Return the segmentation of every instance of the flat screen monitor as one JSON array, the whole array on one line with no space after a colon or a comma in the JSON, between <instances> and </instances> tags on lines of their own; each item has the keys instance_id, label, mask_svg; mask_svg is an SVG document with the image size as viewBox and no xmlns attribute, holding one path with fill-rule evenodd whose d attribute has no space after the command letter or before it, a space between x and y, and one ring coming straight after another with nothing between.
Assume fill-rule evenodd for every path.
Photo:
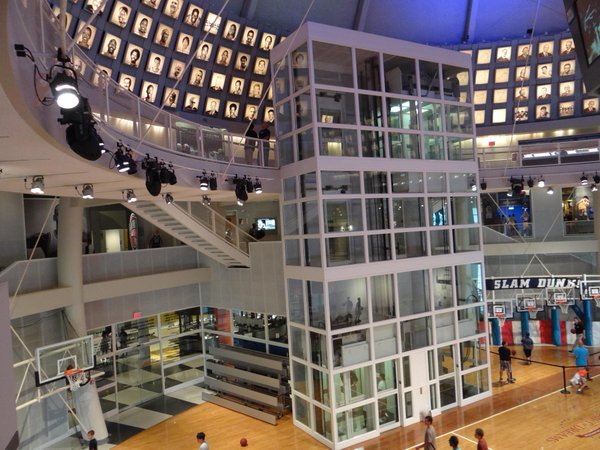
<instances>
[{"instance_id":1,"label":"flat screen monitor","mask_svg":"<svg viewBox=\"0 0 600 450\"><path fill-rule=\"evenodd\" d=\"M257 218L256 221L258 230L263 229L266 231L275 231L276 229L276 219L274 218Z\"/></svg>"}]
</instances>

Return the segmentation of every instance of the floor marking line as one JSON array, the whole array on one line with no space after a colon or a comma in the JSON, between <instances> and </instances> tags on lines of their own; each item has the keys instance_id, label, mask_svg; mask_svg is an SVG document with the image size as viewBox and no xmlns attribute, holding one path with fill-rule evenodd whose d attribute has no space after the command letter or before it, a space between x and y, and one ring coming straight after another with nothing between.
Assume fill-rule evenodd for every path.
<instances>
[{"instance_id":1,"label":"floor marking line","mask_svg":"<svg viewBox=\"0 0 600 450\"><path fill-rule=\"evenodd\" d=\"M457 433L455 433L453 434L469 442L476 444L478 443L477 441L470 439L464 436Z\"/></svg>"}]
</instances>

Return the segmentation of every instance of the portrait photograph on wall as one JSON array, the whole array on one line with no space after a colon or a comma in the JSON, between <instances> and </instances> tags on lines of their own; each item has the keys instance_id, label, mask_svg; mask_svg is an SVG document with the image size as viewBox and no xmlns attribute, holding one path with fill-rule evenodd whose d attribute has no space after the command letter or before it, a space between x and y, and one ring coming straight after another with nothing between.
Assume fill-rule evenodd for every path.
<instances>
[{"instance_id":1,"label":"portrait photograph on wall","mask_svg":"<svg viewBox=\"0 0 600 450\"><path fill-rule=\"evenodd\" d=\"M251 121L256 119L257 117L258 105L247 104L245 108L244 115L244 119L247 121Z\"/></svg>"},{"instance_id":2,"label":"portrait photograph on wall","mask_svg":"<svg viewBox=\"0 0 600 450\"><path fill-rule=\"evenodd\" d=\"M475 124L484 124L485 122L485 110L475 110L474 115L474 120Z\"/></svg>"},{"instance_id":3,"label":"portrait photograph on wall","mask_svg":"<svg viewBox=\"0 0 600 450\"><path fill-rule=\"evenodd\" d=\"M184 23L195 28L199 26L201 22L201 18L203 14L204 10L196 5L190 3L188 7L187 12L184 18Z\"/></svg>"},{"instance_id":4,"label":"portrait photograph on wall","mask_svg":"<svg viewBox=\"0 0 600 450\"><path fill-rule=\"evenodd\" d=\"M123 56L123 63L132 67L133 68L138 68L140 64L142 55L143 53L143 49L135 44L129 43L127 46Z\"/></svg>"},{"instance_id":5,"label":"portrait photograph on wall","mask_svg":"<svg viewBox=\"0 0 600 450\"><path fill-rule=\"evenodd\" d=\"M122 28L126 28L131 12L131 7L117 0L114 5L112 14L110 20L112 23Z\"/></svg>"},{"instance_id":6,"label":"portrait photograph on wall","mask_svg":"<svg viewBox=\"0 0 600 450\"><path fill-rule=\"evenodd\" d=\"M487 84L489 81L489 71L488 69L485 69L481 70L477 70L476 72L475 79L475 83L476 85Z\"/></svg>"},{"instance_id":7,"label":"portrait photograph on wall","mask_svg":"<svg viewBox=\"0 0 600 450\"><path fill-rule=\"evenodd\" d=\"M272 124L274 123L274 119L275 113L274 108L270 107L267 107L265 110L264 114L263 121L270 123L268 124Z\"/></svg>"},{"instance_id":8,"label":"portrait photograph on wall","mask_svg":"<svg viewBox=\"0 0 600 450\"><path fill-rule=\"evenodd\" d=\"M166 0L164 9L163 10L163 14L164 14L169 17L176 20L178 19L181 8L183 1L181 0Z\"/></svg>"},{"instance_id":9,"label":"portrait photograph on wall","mask_svg":"<svg viewBox=\"0 0 600 450\"><path fill-rule=\"evenodd\" d=\"M97 11L100 10L99 15L100 15L104 12L107 1L103 3L101 0L86 0L85 5L85 9L91 13L93 14Z\"/></svg>"},{"instance_id":10,"label":"portrait photograph on wall","mask_svg":"<svg viewBox=\"0 0 600 450\"><path fill-rule=\"evenodd\" d=\"M154 39L154 43L164 47L168 47L171 41L173 30L172 28L167 26L163 24L159 24L156 30Z\"/></svg>"},{"instance_id":11,"label":"portrait photograph on wall","mask_svg":"<svg viewBox=\"0 0 600 450\"><path fill-rule=\"evenodd\" d=\"M149 57L147 63L146 71L157 75L161 74L164 61L164 57L156 53L152 52Z\"/></svg>"},{"instance_id":12,"label":"portrait photograph on wall","mask_svg":"<svg viewBox=\"0 0 600 450\"><path fill-rule=\"evenodd\" d=\"M492 112L492 123L505 123L506 121L506 111L505 107L500 109L493 109Z\"/></svg>"},{"instance_id":13,"label":"portrait photograph on wall","mask_svg":"<svg viewBox=\"0 0 600 450\"><path fill-rule=\"evenodd\" d=\"M477 64L489 64L491 61L492 50L490 49L480 49L477 54Z\"/></svg>"},{"instance_id":14,"label":"portrait photograph on wall","mask_svg":"<svg viewBox=\"0 0 600 450\"><path fill-rule=\"evenodd\" d=\"M269 51L273 48L276 36L272 34L268 33L263 33L260 45L260 49L264 51Z\"/></svg>"},{"instance_id":15,"label":"portrait photograph on wall","mask_svg":"<svg viewBox=\"0 0 600 450\"><path fill-rule=\"evenodd\" d=\"M135 77L128 74L122 73L120 73L118 82L121 87L130 92L133 92L135 88Z\"/></svg>"},{"instance_id":16,"label":"portrait photograph on wall","mask_svg":"<svg viewBox=\"0 0 600 450\"><path fill-rule=\"evenodd\" d=\"M598 111L598 101L597 97L592 99L584 99L582 102L583 112L587 114L592 113L597 113Z\"/></svg>"},{"instance_id":17,"label":"portrait photograph on wall","mask_svg":"<svg viewBox=\"0 0 600 450\"><path fill-rule=\"evenodd\" d=\"M524 45L519 45L517 49L517 61L527 61L531 56L531 47L528 43Z\"/></svg>"},{"instance_id":18,"label":"portrait photograph on wall","mask_svg":"<svg viewBox=\"0 0 600 450\"><path fill-rule=\"evenodd\" d=\"M541 85L537 86L536 92L536 96L537 100L550 100L551 98L551 86L552 85L549 84L545 85Z\"/></svg>"},{"instance_id":19,"label":"portrait photograph on wall","mask_svg":"<svg viewBox=\"0 0 600 450\"><path fill-rule=\"evenodd\" d=\"M200 96L196 94L188 93L187 93L185 97L184 104L184 110L190 112L194 112L198 111L198 107L200 100Z\"/></svg>"},{"instance_id":20,"label":"portrait photograph on wall","mask_svg":"<svg viewBox=\"0 0 600 450\"><path fill-rule=\"evenodd\" d=\"M551 57L553 56L553 52L554 44L551 40L546 42L540 42L538 45L538 58L546 58Z\"/></svg>"},{"instance_id":21,"label":"portrait photograph on wall","mask_svg":"<svg viewBox=\"0 0 600 450\"><path fill-rule=\"evenodd\" d=\"M528 120L528 108L526 107L515 107L514 110L514 117L515 121L524 121Z\"/></svg>"},{"instance_id":22,"label":"portrait photograph on wall","mask_svg":"<svg viewBox=\"0 0 600 450\"><path fill-rule=\"evenodd\" d=\"M575 49L574 42L572 38L567 38L569 39L562 39L560 42L560 55L568 55L575 54Z\"/></svg>"},{"instance_id":23,"label":"portrait photograph on wall","mask_svg":"<svg viewBox=\"0 0 600 450\"><path fill-rule=\"evenodd\" d=\"M188 55L190 52L192 45L193 38L191 35L181 32L180 32L178 36L176 47L176 50L181 53Z\"/></svg>"},{"instance_id":24,"label":"portrait photograph on wall","mask_svg":"<svg viewBox=\"0 0 600 450\"><path fill-rule=\"evenodd\" d=\"M220 65L225 66L229 65L229 64L231 57L231 49L230 49L226 47L219 47L216 58L216 63Z\"/></svg>"},{"instance_id":25,"label":"portrait photograph on wall","mask_svg":"<svg viewBox=\"0 0 600 450\"><path fill-rule=\"evenodd\" d=\"M114 60L117 58L118 53L121 41L122 40L118 37L108 33L106 33L103 40L100 53L104 56Z\"/></svg>"},{"instance_id":26,"label":"portrait photograph on wall","mask_svg":"<svg viewBox=\"0 0 600 450\"><path fill-rule=\"evenodd\" d=\"M206 115L210 116L214 116L218 115L219 112L220 100L215 98L211 98L209 97L206 102L205 111L204 111Z\"/></svg>"},{"instance_id":27,"label":"portrait photograph on wall","mask_svg":"<svg viewBox=\"0 0 600 450\"><path fill-rule=\"evenodd\" d=\"M179 96L179 91L176 89L169 88L165 88L164 94L163 97L163 103L165 107L174 108L176 109Z\"/></svg>"},{"instance_id":28,"label":"portrait photograph on wall","mask_svg":"<svg viewBox=\"0 0 600 450\"><path fill-rule=\"evenodd\" d=\"M536 119L540 119L541 120L550 118L550 113L549 109L550 105L536 105Z\"/></svg>"},{"instance_id":29,"label":"portrait photograph on wall","mask_svg":"<svg viewBox=\"0 0 600 450\"><path fill-rule=\"evenodd\" d=\"M212 49L212 45L213 44L204 42L204 43L199 44L198 48L196 52L196 58L203 61L208 61L210 57Z\"/></svg>"},{"instance_id":30,"label":"portrait photograph on wall","mask_svg":"<svg viewBox=\"0 0 600 450\"><path fill-rule=\"evenodd\" d=\"M240 104L237 102L229 101L226 103L225 112L225 118L231 119L235 119L238 117L239 109Z\"/></svg>"},{"instance_id":31,"label":"portrait photograph on wall","mask_svg":"<svg viewBox=\"0 0 600 450\"><path fill-rule=\"evenodd\" d=\"M499 63L506 63L510 61L511 57L511 47L507 46L505 47L500 47L497 49L496 58L496 62Z\"/></svg>"},{"instance_id":32,"label":"portrait photograph on wall","mask_svg":"<svg viewBox=\"0 0 600 450\"><path fill-rule=\"evenodd\" d=\"M292 67L301 69L307 67L307 57L306 52L302 51L295 51L292 55Z\"/></svg>"},{"instance_id":33,"label":"portrait photograph on wall","mask_svg":"<svg viewBox=\"0 0 600 450\"><path fill-rule=\"evenodd\" d=\"M495 80L494 78L495 83L505 83L509 81L510 69L508 68L499 68L495 70Z\"/></svg>"},{"instance_id":34,"label":"portrait photograph on wall","mask_svg":"<svg viewBox=\"0 0 600 450\"><path fill-rule=\"evenodd\" d=\"M258 29L250 27L245 27L242 40L241 42L243 45L250 46L254 46L256 41L256 37L258 33Z\"/></svg>"},{"instance_id":35,"label":"portrait photograph on wall","mask_svg":"<svg viewBox=\"0 0 600 450\"><path fill-rule=\"evenodd\" d=\"M508 89L496 89L494 90L493 99L493 103L497 104L502 103L506 103L507 99L508 91Z\"/></svg>"},{"instance_id":36,"label":"portrait photograph on wall","mask_svg":"<svg viewBox=\"0 0 600 450\"><path fill-rule=\"evenodd\" d=\"M229 93L233 95L242 95L243 91L244 84L244 80L242 78L234 77L231 80L230 84Z\"/></svg>"},{"instance_id":37,"label":"portrait photograph on wall","mask_svg":"<svg viewBox=\"0 0 600 450\"><path fill-rule=\"evenodd\" d=\"M574 108L575 104L572 100L568 102L560 102L558 112L559 110L559 117L568 117L574 115Z\"/></svg>"},{"instance_id":38,"label":"portrait photograph on wall","mask_svg":"<svg viewBox=\"0 0 600 450\"><path fill-rule=\"evenodd\" d=\"M158 84L147 81L143 81L142 86L140 93L140 98L144 101L150 103L154 103L158 86Z\"/></svg>"},{"instance_id":39,"label":"portrait photograph on wall","mask_svg":"<svg viewBox=\"0 0 600 450\"><path fill-rule=\"evenodd\" d=\"M225 75L219 73L213 72L211 79L210 86L211 89L215 91L222 91L224 87L225 79Z\"/></svg>"},{"instance_id":40,"label":"portrait photograph on wall","mask_svg":"<svg viewBox=\"0 0 600 450\"><path fill-rule=\"evenodd\" d=\"M522 66L524 67L519 67L515 68L515 81L519 82L528 81L530 77L530 66Z\"/></svg>"},{"instance_id":41,"label":"portrait photograph on wall","mask_svg":"<svg viewBox=\"0 0 600 450\"><path fill-rule=\"evenodd\" d=\"M216 14L212 13L208 13L206 19L203 29L204 31L209 33L215 35L217 34L221 23L221 17Z\"/></svg>"},{"instance_id":42,"label":"portrait photograph on wall","mask_svg":"<svg viewBox=\"0 0 600 450\"><path fill-rule=\"evenodd\" d=\"M88 25L79 36L77 43L79 46L85 49L90 49L94 41L96 33L96 29L93 25ZM85 23L84 21L80 21L77 32L79 33L83 27Z\"/></svg>"},{"instance_id":43,"label":"portrait photograph on wall","mask_svg":"<svg viewBox=\"0 0 600 450\"><path fill-rule=\"evenodd\" d=\"M228 20L225 25L223 32L223 38L230 41L235 41L237 37L240 25L239 23L229 20Z\"/></svg>"},{"instance_id":44,"label":"portrait photograph on wall","mask_svg":"<svg viewBox=\"0 0 600 450\"><path fill-rule=\"evenodd\" d=\"M527 86L523 86L515 89L515 102L520 103L528 101L529 97L529 87Z\"/></svg>"},{"instance_id":45,"label":"portrait photograph on wall","mask_svg":"<svg viewBox=\"0 0 600 450\"><path fill-rule=\"evenodd\" d=\"M551 78L552 74L552 65L550 64L538 64L537 69L537 78L540 79L544 79Z\"/></svg>"},{"instance_id":46,"label":"portrait photograph on wall","mask_svg":"<svg viewBox=\"0 0 600 450\"><path fill-rule=\"evenodd\" d=\"M142 4L143 4L152 8L156 10L157 9L160 7L160 4L162 0L142 0Z\"/></svg>"},{"instance_id":47,"label":"portrait photograph on wall","mask_svg":"<svg viewBox=\"0 0 600 450\"><path fill-rule=\"evenodd\" d=\"M236 70L245 71L247 70L250 59L250 55L245 53L242 53L238 52L236 58L235 66L234 66Z\"/></svg>"},{"instance_id":48,"label":"portrait photograph on wall","mask_svg":"<svg viewBox=\"0 0 600 450\"><path fill-rule=\"evenodd\" d=\"M486 103L487 99L487 91L485 90L479 90L481 91L476 91L474 92L474 96L473 103L476 105L481 105Z\"/></svg>"},{"instance_id":49,"label":"portrait photograph on wall","mask_svg":"<svg viewBox=\"0 0 600 450\"><path fill-rule=\"evenodd\" d=\"M74 54L73 59L73 66L74 70L80 75L84 77L87 66L86 65L80 57Z\"/></svg>"},{"instance_id":50,"label":"portrait photograph on wall","mask_svg":"<svg viewBox=\"0 0 600 450\"><path fill-rule=\"evenodd\" d=\"M567 60L565 61L561 61L559 67L559 73L561 77L567 76L571 76L575 74L575 69L576 61L574 60Z\"/></svg>"},{"instance_id":51,"label":"portrait photograph on wall","mask_svg":"<svg viewBox=\"0 0 600 450\"><path fill-rule=\"evenodd\" d=\"M185 66L184 62L173 59L171 62L168 74L168 77L172 79L178 80L182 78Z\"/></svg>"},{"instance_id":52,"label":"portrait photograph on wall","mask_svg":"<svg viewBox=\"0 0 600 450\"><path fill-rule=\"evenodd\" d=\"M101 65L97 65L96 68L97 68L93 75L92 80L93 85L101 88L105 88L110 77L111 79L112 69Z\"/></svg>"},{"instance_id":53,"label":"portrait photograph on wall","mask_svg":"<svg viewBox=\"0 0 600 450\"><path fill-rule=\"evenodd\" d=\"M205 74L205 70L201 69L202 68L193 67L191 71L189 81L188 83L194 86L201 87L204 85Z\"/></svg>"},{"instance_id":54,"label":"portrait photograph on wall","mask_svg":"<svg viewBox=\"0 0 600 450\"><path fill-rule=\"evenodd\" d=\"M249 89L248 97L255 98L260 98L262 94L263 84L264 83L260 82L253 81L250 86L250 91Z\"/></svg>"},{"instance_id":55,"label":"portrait photograph on wall","mask_svg":"<svg viewBox=\"0 0 600 450\"><path fill-rule=\"evenodd\" d=\"M134 22L132 29L132 33L139 36L143 38L147 38L149 32L152 25L152 18L141 13L137 13Z\"/></svg>"},{"instance_id":56,"label":"portrait photograph on wall","mask_svg":"<svg viewBox=\"0 0 600 450\"><path fill-rule=\"evenodd\" d=\"M268 61L268 59L264 58L257 58L255 62L254 69L254 73L258 75L266 75L267 71Z\"/></svg>"},{"instance_id":57,"label":"portrait photograph on wall","mask_svg":"<svg viewBox=\"0 0 600 450\"><path fill-rule=\"evenodd\" d=\"M562 97L569 97L574 95L574 83L575 82L572 81L568 82L564 82L560 83L559 88L559 96Z\"/></svg>"}]
</instances>

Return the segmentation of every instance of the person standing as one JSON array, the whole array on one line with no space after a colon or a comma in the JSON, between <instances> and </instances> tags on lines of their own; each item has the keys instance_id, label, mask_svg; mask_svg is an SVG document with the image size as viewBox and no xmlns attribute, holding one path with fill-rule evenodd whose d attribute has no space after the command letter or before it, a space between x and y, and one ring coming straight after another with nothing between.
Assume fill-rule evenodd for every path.
<instances>
[{"instance_id":1,"label":"person standing","mask_svg":"<svg viewBox=\"0 0 600 450\"><path fill-rule=\"evenodd\" d=\"M506 345L506 341L502 341L502 346L498 349L498 353L500 358L500 372L499 381L501 385L503 381L503 373L505 369L507 372L507 382L513 384L516 380L512 377L511 358L511 353L510 349Z\"/></svg>"},{"instance_id":2,"label":"person standing","mask_svg":"<svg viewBox=\"0 0 600 450\"><path fill-rule=\"evenodd\" d=\"M150 244L149 247L152 248L160 248L162 245L162 238L158 230L155 230L150 240Z\"/></svg>"},{"instance_id":3,"label":"person standing","mask_svg":"<svg viewBox=\"0 0 600 450\"><path fill-rule=\"evenodd\" d=\"M262 142L263 150L263 156L264 166L269 166L269 160L270 144L269 140L271 136L270 130L270 126L269 122L264 121L262 127L258 134L258 138L265 142ZM260 165L260 161L256 162Z\"/></svg>"},{"instance_id":4,"label":"person standing","mask_svg":"<svg viewBox=\"0 0 600 450\"><path fill-rule=\"evenodd\" d=\"M578 368L578 370L585 370L585 377L587 380L591 380L588 369L589 359L589 353L588 349L584 346L582 341L579 341L576 348L572 351L575 357L575 364Z\"/></svg>"},{"instance_id":5,"label":"person standing","mask_svg":"<svg viewBox=\"0 0 600 450\"><path fill-rule=\"evenodd\" d=\"M451 435L448 442L452 450L460 450L458 437Z\"/></svg>"},{"instance_id":6,"label":"person standing","mask_svg":"<svg viewBox=\"0 0 600 450\"><path fill-rule=\"evenodd\" d=\"M578 316L575 316L573 320L573 327L572 332L574 332L575 336L575 342L574 342L570 352L574 352L574 351L580 342L582 343L584 338L584 333L585 329L583 323Z\"/></svg>"},{"instance_id":7,"label":"person standing","mask_svg":"<svg viewBox=\"0 0 600 450\"><path fill-rule=\"evenodd\" d=\"M431 416L429 415L424 418L424 422L427 427L425 431L424 442L422 445L416 447L416 449L432 450L436 450L436 446L435 443L436 439L436 435L435 430L432 424L433 420Z\"/></svg>"},{"instance_id":8,"label":"person standing","mask_svg":"<svg viewBox=\"0 0 600 450\"><path fill-rule=\"evenodd\" d=\"M88 450L98 450L98 445L97 441L95 437L95 431L90 429L87 433L89 444Z\"/></svg>"},{"instance_id":9,"label":"person standing","mask_svg":"<svg viewBox=\"0 0 600 450\"><path fill-rule=\"evenodd\" d=\"M197 442L200 444L199 449L200 450L209 450L209 448L208 444L205 439L205 433L203 432L198 432L196 436Z\"/></svg>"},{"instance_id":10,"label":"person standing","mask_svg":"<svg viewBox=\"0 0 600 450\"><path fill-rule=\"evenodd\" d=\"M252 163L254 151L256 147L258 135L254 128L254 122L251 122L245 135L246 137L244 149L245 153L245 160L246 164L251 165Z\"/></svg>"},{"instance_id":11,"label":"person standing","mask_svg":"<svg viewBox=\"0 0 600 450\"><path fill-rule=\"evenodd\" d=\"M379 379L377 387L378 392L386 390L386 382L385 373L380 373L379 375Z\"/></svg>"},{"instance_id":12,"label":"person standing","mask_svg":"<svg viewBox=\"0 0 600 450\"><path fill-rule=\"evenodd\" d=\"M477 445L477 450L489 450L488 445L484 437L484 431L480 428L476 428L474 435L478 442Z\"/></svg>"},{"instance_id":13,"label":"person standing","mask_svg":"<svg viewBox=\"0 0 600 450\"><path fill-rule=\"evenodd\" d=\"M524 353L527 360L528 365L531 365L531 356L534 344L533 340L531 338L529 333L526 333L521 342L522 344Z\"/></svg>"}]
</instances>

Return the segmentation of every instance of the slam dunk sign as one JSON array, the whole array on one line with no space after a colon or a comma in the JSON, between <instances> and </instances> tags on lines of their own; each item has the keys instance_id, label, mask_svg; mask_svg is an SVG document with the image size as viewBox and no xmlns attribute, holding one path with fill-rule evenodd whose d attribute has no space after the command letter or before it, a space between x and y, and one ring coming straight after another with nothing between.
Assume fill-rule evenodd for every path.
<instances>
[{"instance_id":1,"label":"slam dunk sign","mask_svg":"<svg viewBox=\"0 0 600 450\"><path fill-rule=\"evenodd\" d=\"M504 278L486 279L486 290L522 289L533 289L556 288L579 288L580 284L580 278L562 277L511 277L509 278Z\"/></svg>"}]
</instances>

